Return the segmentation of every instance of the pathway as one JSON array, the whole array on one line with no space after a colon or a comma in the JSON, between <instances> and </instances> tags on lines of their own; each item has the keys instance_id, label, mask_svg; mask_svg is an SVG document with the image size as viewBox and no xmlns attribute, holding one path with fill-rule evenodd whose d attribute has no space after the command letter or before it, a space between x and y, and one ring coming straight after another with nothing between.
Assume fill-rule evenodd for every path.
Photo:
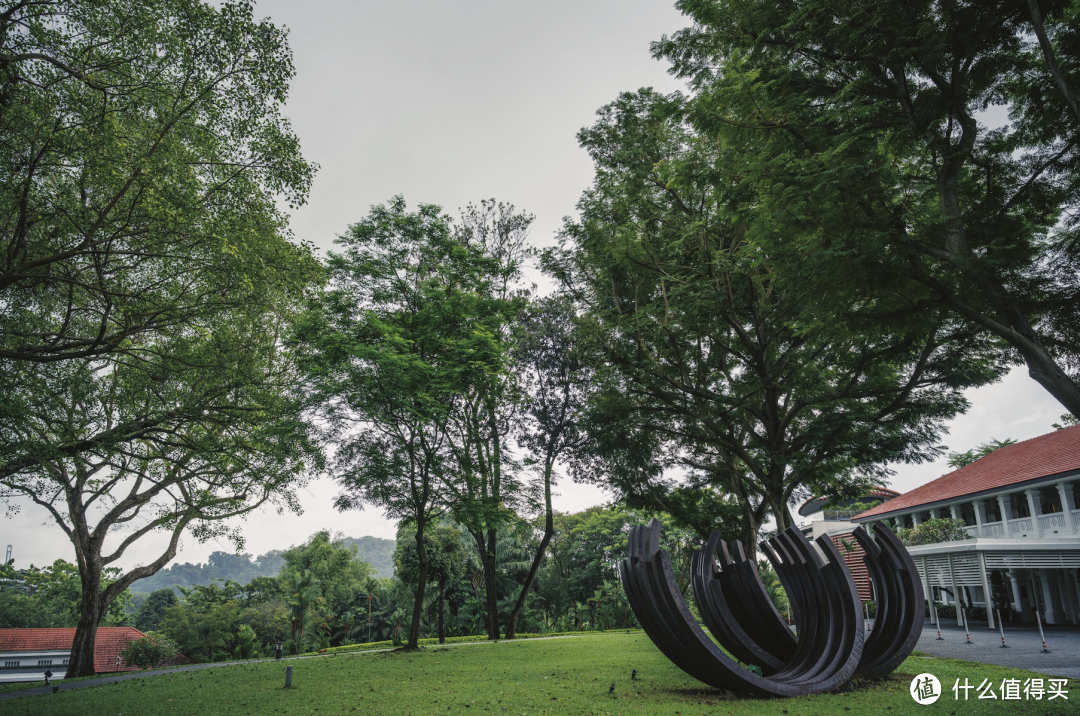
<instances>
[{"instance_id":1,"label":"pathway","mask_svg":"<svg viewBox=\"0 0 1080 716\"><path fill-rule=\"evenodd\" d=\"M1001 648L1001 634L996 630L988 630L986 622L971 622L971 644L966 643L964 628L956 626L955 621L942 618L942 641L937 641L937 629L926 620L916 649L932 656L951 658L1028 670L1045 674L1080 679L1080 628L1065 626L1044 626L1048 653L1041 653L1042 645L1036 625L1006 623L1004 630L1007 648Z\"/></svg>"}]
</instances>

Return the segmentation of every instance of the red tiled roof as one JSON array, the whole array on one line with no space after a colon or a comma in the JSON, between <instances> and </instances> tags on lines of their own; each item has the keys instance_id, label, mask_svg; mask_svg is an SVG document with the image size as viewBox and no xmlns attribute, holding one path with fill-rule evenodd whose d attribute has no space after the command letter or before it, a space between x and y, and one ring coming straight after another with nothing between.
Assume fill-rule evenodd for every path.
<instances>
[{"instance_id":1,"label":"red tiled roof","mask_svg":"<svg viewBox=\"0 0 1080 716\"><path fill-rule=\"evenodd\" d=\"M1070 427L999 449L970 464L856 516L857 520L993 490L1074 470L1080 469L1080 425Z\"/></svg>"},{"instance_id":2,"label":"red tiled roof","mask_svg":"<svg viewBox=\"0 0 1080 716\"><path fill-rule=\"evenodd\" d=\"M902 494L889 488L877 487L867 491L863 496L871 496L879 498L883 501L888 501ZM797 511L800 515L804 515L803 510L810 506L816 501L828 502L830 498L817 495L814 495L808 499L799 507Z\"/></svg>"},{"instance_id":3,"label":"red tiled roof","mask_svg":"<svg viewBox=\"0 0 1080 716\"><path fill-rule=\"evenodd\" d=\"M76 630L72 628L25 628L21 629L0 629L0 652L39 651L53 651L70 650ZM120 657L120 652L126 648L129 642L145 636L142 632L132 627L98 627L95 645L95 670L98 674L131 670ZM187 657L180 656L174 663L188 662Z\"/></svg>"}]
</instances>

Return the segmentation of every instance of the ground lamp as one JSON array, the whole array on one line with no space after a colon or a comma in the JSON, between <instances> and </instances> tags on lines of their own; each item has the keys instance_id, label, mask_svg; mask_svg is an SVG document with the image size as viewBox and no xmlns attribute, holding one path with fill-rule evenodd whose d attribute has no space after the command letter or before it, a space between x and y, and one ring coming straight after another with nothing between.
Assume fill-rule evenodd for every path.
<instances>
[{"instance_id":1,"label":"ground lamp","mask_svg":"<svg viewBox=\"0 0 1080 716\"><path fill-rule=\"evenodd\" d=\"M282 658L283 641L278 641L276 644L276 659L279 660Z\"/></svg>"},{"instance_id":2,"label":"ground lamp","mask_svg":"<svg viewBox=\"0 0 1080 716\"><path fill-rule=\"evenodd\" d=\"M873 527L874 539L859 526L852 534L866 552L864 559L878 595L875 629L868 635L861 611L861 603L850 571L835 545L824 536L815 541L827 559L823 560L801 531L793 527L760 545L788 593L799 632L794 634L769 598L755 566L737 541L727 546L715 530L693 559L691 581L694 598L703 622L726 652L720 649L696 622L678 588L668 552L659 548L660 522L631 528L627 555L619 569L631 607L648 636L667 657L692 677L720 689L774 696L799 696L835 690L853 676L882 676L892 672L912 651L921 631L924 607L918 573L909 553L890 530L879 522Z\"/></svg>"}]
</instances>

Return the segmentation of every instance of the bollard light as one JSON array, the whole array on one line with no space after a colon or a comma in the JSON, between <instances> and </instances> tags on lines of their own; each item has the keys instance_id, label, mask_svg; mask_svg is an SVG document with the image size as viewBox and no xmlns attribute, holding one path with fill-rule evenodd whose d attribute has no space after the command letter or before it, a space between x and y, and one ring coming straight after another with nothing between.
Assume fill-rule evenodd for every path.
<instances>
[{"instance_id":1,"label":"bollard light","mask_svg":"<svg viewBox=\"0 0 1080 716\"><path fill-rule=\"evenodd\" d=\"M285 688L291 687L292 677L292 666L288 665L285 670L286 674L285 675Z\"/></svg>"},{"instance_id":2,"label":"bollard light","mask_svg":"<svg viewBox=\"0 0 1080 716\"><path fill-rule=\"evenodd\" d=\"M50 679L53 675L53 671L52 673L51 670L46 670L44 673L45 681L45 685L48 686L50 685Z\"/></svg>"},{"instance_id":3,"label":"bollard light","mask_svg":"<svg viewBox=\"0 0 1080 716\"><path fill-rule=\"evenodd\" d=\"M282 658L283 642L279 640L276 644L276 659L279 660Z\"/></svg>"}]
</instances>

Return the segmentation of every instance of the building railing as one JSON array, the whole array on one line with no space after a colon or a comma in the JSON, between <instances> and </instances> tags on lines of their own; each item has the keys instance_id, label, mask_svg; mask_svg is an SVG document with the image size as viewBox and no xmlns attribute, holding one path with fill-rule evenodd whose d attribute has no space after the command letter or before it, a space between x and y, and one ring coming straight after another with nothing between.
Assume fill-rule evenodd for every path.
<instances>
[{"instance_id":1,"label":"building railing","mask_svg":"<svg viewBox=\"0 0 1080 716\"><path fill-rule=\"evenodd\" d=\"M987 523L983 525L983 536L989 538L994 538L1005 537L1005 532L1004 525L1000 522L996 522L992 523Z\"/></svg>"},{"instance_id":2,"label":"building railing","mask_svg":"<svg viewBox=\"0 0 1080 716\"><path fill-rule=\"evenodd\" d=\"M1072 524L1075 531L1080 531L1080 509L1071 512L1072 520Z\"/></svg>"},{"instance_id":3,"label":"building railing","mask_svg":"<svg viewBox=\"0 0 1080 716\"><path fill-rule=\"evenodd\" d=\"M979 537L978 530L978 526L965 526L964 528L970 537L975 538Z\"/></svg>"},{"instance_id":4,"label":"building railing","mask_svg":"<svg viewBox=\"0 0 1080 716\"><path fill-rule=\"evenodd\" d=\"M1033 532L1033 525L1030 517L1012 520L1009 521L1010 531L1011 535L1016 535L1025 534Z\"/></svg>"},{"instance_id":5,"label":"building railing","mask_svg":"<svg viewBox=\"0 0 1080 716\"><path fill-rule=\"evenodd\" d=\"M822 511L824 520L833 521L849 521L857 515L865 511L865 509L847 510L831 510L827 509Z\"/></svg>"},{"instance_id":6,"label":"building railing","mask_svg":"<svg viewBox=\"0 0 1080 716\"><path fill-rule=\"evenodd\" d=\"M1051 532L1055 530L1064 531L1065 525L1065 517L1064 513L1054 513L1039 516L1039 525L1042 530Z\"/></svg>"}]
</instances>

